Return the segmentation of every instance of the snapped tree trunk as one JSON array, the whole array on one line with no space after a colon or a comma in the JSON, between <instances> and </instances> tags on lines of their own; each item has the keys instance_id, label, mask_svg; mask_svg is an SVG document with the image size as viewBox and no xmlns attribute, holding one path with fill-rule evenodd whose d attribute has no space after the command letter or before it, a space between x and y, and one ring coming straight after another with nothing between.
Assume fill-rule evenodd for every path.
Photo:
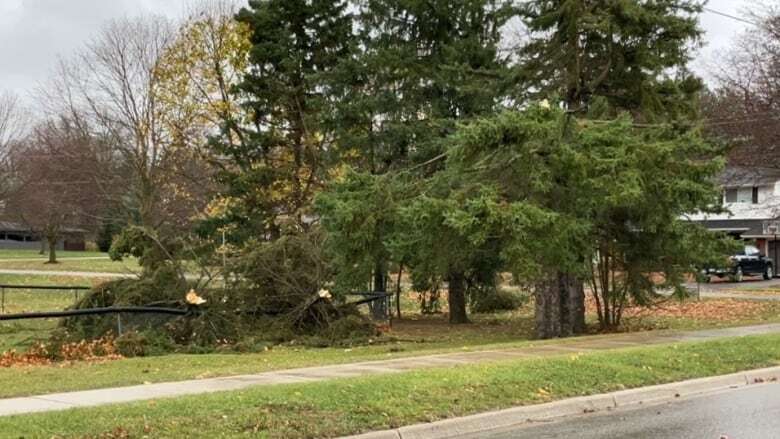
<instances>
[{"instance_id":1,"label":"snapped tree trunk","mask_svg":"<svg viewBox=\"0 0 780 439\"><path fill-rule=\"evenodd\" d=\"M465 290L465 275L461 272L456 272L449 275L448 282L449 323L453 324L462 324L469 323L469 320L467 316Z\"/></svg>"}]
</instances>

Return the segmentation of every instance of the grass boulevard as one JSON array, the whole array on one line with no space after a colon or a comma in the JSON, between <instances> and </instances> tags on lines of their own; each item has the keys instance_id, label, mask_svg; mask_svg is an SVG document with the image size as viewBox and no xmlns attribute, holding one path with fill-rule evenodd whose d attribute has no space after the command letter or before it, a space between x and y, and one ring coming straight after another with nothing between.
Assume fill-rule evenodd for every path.
<instances>
[{"instance_id":1,"label":"grass boulevard","mask_svg":"<svg viewBox=\"0 0 780 439\"><path fill-rule=\"evenodd\" d=\"M549 409L529 406L558 401L549 412L583 412L572 398L780 365L780 165L777 141L780 121L767 110L780 94L780 4L755 5L741 13L704 0L218 0L143 2L84 0L65 10L54 0L3 2L0 20L9 40L23 42L5 57L16 61L0 69L0 438L333 438L517 407L505 417L511 425L517 413ZM673 439L677 425L699 434L704 417L677 413L670 425L629 425L643 436ZM769 382L777 369L687 384ZM605 424L571 430L598 438ZM622 395L602 395L595 398L620 409ZM492 413L471 425L496 429ZM730 49L721 44L724 31L734 34ZM669 400L686 396L672 384ZM658 388L624 394L659 394ZM699 62L711 50L714 63Z\"/></svg>"},{"instance_id":2,"label":"grass boulevard","mask_svg":"<svg viewBox=\"0 0 780 439\"><path fill-rule=\"evenodd\" d=\"M571 353L541 360L516 360L432 370L420 370L396 375L343 379L318 383L259 387L247 390L48 413L0 418L0 432L10 432L19 437L244 437L305 438L332 437L425 422L515 406L542 403L560 399L735 372L780 364L780 335L768 335L627 349L602 353Z\"/></svg>"}]
</instances>

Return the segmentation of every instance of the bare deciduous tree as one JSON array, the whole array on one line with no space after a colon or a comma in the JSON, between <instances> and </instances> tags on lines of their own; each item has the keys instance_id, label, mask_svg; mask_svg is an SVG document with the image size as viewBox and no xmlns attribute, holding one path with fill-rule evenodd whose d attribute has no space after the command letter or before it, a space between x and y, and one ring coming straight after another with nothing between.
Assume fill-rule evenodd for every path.
<instances>
[{"instance_id":1,"label":"bare deciduous tree","mask_svg":"<svg viewBox=\"0 0 780 439\"><path fill-rule=\"evenodd\" d=\"M13 171L12 152L16 144L23 136L29 122L28 115L21 105L18 97L10 93L2 93L0 96L0 212L7 197L12 187L12 175Z\"/></svg>"},{"instance_id":2,"label":"bare deciduous tree","mask_svg":"<svg viewBox=\"0 0 780 439\"><path fill-rule=\"evenodd\" d=\"M768 5L754 9L745 19L756 24L737 38L732 48L720 58L713 72L716 82L716 88L704 101L705 112L709 120L708 124L712 133L730 143L733 147L730 157L731 164L747 166L780 167L780 119L778 115L780 108L780 6Z\"/></svg>"},{"instance_id":3,"label":"bare deciduous tree","mask_svg":"<svg viewBox=\"0 0 780 439\"><path fill-rule=\"evenodd\" d=\"M155 91L160 82L157 69L161 57L173 40L175 28L169 20L154 15L130 19L115 20L106 25L96 37L72 58L61 62L55 79L45 92L46 100L56 103L54 110L58 112L66 111L74 115L73 120L83 121L89 131L110 140L112 150L122 162L127 172L122 183L128 190L122 199L128 210L135 212L141 225L153 228L159 228L166 220L161 213L172 155L170 146L174 141L162 122L162 108Z\"/></svg>"},{"instance_id":4,"label":"bare deciduous tree","mask_svg":"<svg viewBox=\"0 0 780 439\"><path fill-rule=\"evenodd\" d=\"M95 140L86 135L66 119L41 123L17 145L12 154L15 165L15 184L8 198L9 211L13 218L23 223L34 233L40 236L48 246L50 263L56 263L56 250L58 242L75 228L89 227L103 207L94 195L94 184L84 171L91 168L100 167L99 147Z\"/></svg>"}]
</instances>

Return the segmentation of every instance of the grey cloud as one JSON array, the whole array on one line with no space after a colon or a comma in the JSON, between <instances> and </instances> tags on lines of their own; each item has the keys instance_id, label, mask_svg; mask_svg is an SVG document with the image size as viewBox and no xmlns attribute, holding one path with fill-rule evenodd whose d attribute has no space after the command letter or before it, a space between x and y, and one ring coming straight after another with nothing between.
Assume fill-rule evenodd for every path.
<instances>
[{"instance_id":1,"label":"grey cloud","mask_svg":"<svg viewBox=\"0 0 780 439\"><path fill-rule=\"evenodd\" d=\"M98 31L102 23L112 18L143 13L158 13L174 17L182 13L189 0L0 0L0 33L0 90L9 89L22 93L33 88L37 83L44 81L54 65L58 55L66 55L73 52ZM708 44L700 53L692 68L706 77L707 63L714 63L715 55L728 47L732 37L744 28L744 24L706 12L702 17L702 25L706 31L705 40ZM728 13L737 14L749 5L752 0L711 0L708 7Z\"/></svg>"},{"instance_id":2,"label":"grey cloud","mask_svg":"<svg viewBox=\"0 0 780 439\"><path fill-rule=\"evenodd\" d=\"M107 20L128 15L136 15L142 13L161 13L167 15L175 15L183 8L184 0L22 0L4 17L0 17L0 89L10 89L20 93L32 88L38 83L45 80L52 69L58 56L66 56L76 50L93 36ZM10 8L6 4L5 11Z\"/></svg>"}]
</instances>

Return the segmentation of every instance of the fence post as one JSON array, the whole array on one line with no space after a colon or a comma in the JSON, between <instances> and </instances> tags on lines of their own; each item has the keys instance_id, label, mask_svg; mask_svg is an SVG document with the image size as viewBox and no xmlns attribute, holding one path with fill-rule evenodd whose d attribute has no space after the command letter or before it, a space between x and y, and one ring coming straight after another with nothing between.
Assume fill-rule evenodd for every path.
<instances>
[{"instance_id":1,"label":"fence post","mask_svg":"<svg viewBox=\"0 0 780 439\"><path fill-rule=\"evenodd\" d=\"M117 313L117 337L121 336L122 334L122 330L121 313Z\"/></svg>"}]
</instances>

